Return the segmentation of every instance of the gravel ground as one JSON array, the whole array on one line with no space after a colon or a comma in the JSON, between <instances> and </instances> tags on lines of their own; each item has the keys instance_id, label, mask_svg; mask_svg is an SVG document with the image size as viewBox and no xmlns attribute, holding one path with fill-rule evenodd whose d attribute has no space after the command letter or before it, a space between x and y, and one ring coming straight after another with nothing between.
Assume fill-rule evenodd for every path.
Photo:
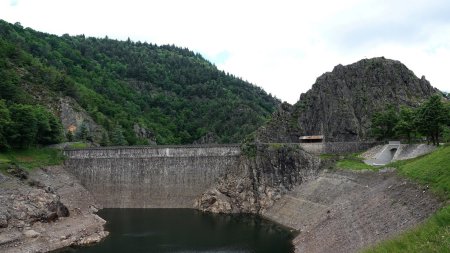
<instances>
[{"instance_id":1,"label":"gravel ground","mask_svg":"<svg viewBox=\"0 0 450 253\"><path fill-rule=\"evenodd\" d=\"M431 215L441 206L440 202L429 193L427 188L416 184L397 176L394 170L386 170L379 172L354 172L337 170L339 171L324 172L316 179L302 184L276 202L274 206L266 212L263 216L301 232L293 241L297 252L356 252L363 248L390 237L412 227Z\"/></svg>"}]
</instances>

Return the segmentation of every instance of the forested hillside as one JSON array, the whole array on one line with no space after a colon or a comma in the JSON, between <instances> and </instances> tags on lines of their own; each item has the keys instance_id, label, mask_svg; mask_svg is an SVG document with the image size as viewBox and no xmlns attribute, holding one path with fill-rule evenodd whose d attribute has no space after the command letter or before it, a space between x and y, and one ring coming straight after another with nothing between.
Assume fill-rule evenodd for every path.
<instances>
[{"instance_id":1,"label":"forested hillside","mask_svg":"<svg viewBox=\"0 0 450 253\"><path fill-rule=\"evenodd\" d=\"M60 37L24 28L19 24L10 24L0 19L0 97L9 107L16 104L40 104L61 118L67 138L93 140L104 145L126 145L154 143L161 144L185 144L200 141L226 143L237 142L263 124L275 109L279 101L258 87L219 70L200 55L186 49L170 46L159 46L152 44L128 41L119 41L106 38L88 38L83 35L74 36L64 35Z\"/></svg>"}]
</instances>

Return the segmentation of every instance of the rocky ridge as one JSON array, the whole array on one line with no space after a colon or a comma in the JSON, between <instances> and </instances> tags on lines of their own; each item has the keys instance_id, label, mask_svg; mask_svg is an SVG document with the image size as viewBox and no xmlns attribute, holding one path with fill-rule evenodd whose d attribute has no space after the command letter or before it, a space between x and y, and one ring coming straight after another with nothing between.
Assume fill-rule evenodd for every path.
<instances>
[{"instance_id":1,"label":"rocky ridge","mask_svg":"<svg viewBox=\"0 0 450 253\"><path fill-rule=\"evenodd\" d=\"M431 86L424 76L419 78L401 62L380 57L369 59L364 59L349 65L337 65L332 72L328 72L319 77L308 92L301 94L300 99L293 107L282 106L267 126L256 133L255 140L262 142L282 142L287 139L298 141L298 136L309 135L324 135L325 141L358 141L370 139L369 130L373 113L382 110L388 105L399 106L404 105L413 107L439 91ZM278 129L282 129L285 134L281 135Z\"/></svg>"}]
</instances>

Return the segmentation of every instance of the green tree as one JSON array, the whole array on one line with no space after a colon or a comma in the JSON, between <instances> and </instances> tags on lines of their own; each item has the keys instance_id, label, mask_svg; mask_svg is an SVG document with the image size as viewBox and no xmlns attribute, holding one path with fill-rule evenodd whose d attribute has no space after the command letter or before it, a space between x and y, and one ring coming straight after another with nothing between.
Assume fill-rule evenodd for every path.
<instances>
[{"instance_id":1,"label":"green tree","mask_svg":"<svg viewBox=\"0 0 450 253\"><path fill-rule=\"evenodd\" d=\"M106 132L103 132L102 135L102 137L99 144L102 146L108 146L109 144L109 140L108 136Z\"/></svg>"},{"instance_id":2,"label":"green tree","mask_svg":"<svg viewBox=\"0 0 450 253\"><path fill-rule=\"evenodd\" d=\"M424 103L418 108L416 119L416 123L418 127L419 132L427 137L429 141L430 139L434 145L439 145L439 140L443 127L449 122L447 108L442 101L442 97L438 95L433 95Z\"/></svg>"},{"instance_id":3,"label":"green tree","mask_svg":"<svg viewBox=\"0 0 450 253\"><path fill-rule=\"evenodd\" d=\"M111 133L110 140L111 144L115 146L123 146L128 144L124 136L123 131L121 126L119 125L120 126L116 126Z\"/></svg>"},{"instance_id":4,"label":"green tree","mask_svg":"<svg viewBox=\"0 0 450 253\"><path fill-rule=\"evenodd\" d=\"M90 135L90 130L87 124L83 121L76 133L76 135L75 135L77 140L85 141L88 140L88 139Z\"/></svg>"},{"instance_id":5,"label":"green tree","mask_svg":"<svg viewBox=\"0 0 450 253\"><path fill-rule=\"evenodd\" d=\"M381 112L377 112L373 114L372 119L371 132L372 136L379 140L381 140L396 137L395 133L394 128L397 124L399 120L398 115L394 107L391 104L387 109Z\"/></svg>"},{"instance_id":6,"label":"green tree","mask_svg":"<svg viewBox=\"0 0 450 253\"><path fill-rule=\"evenodd\" d=\"M0 100L0 150L4 150L8 148L9 148L9 146L6 138L7 134L7 132L6 132L8 127L11 123L10 114L10 112L5 103L5 100Z\"/></svg>"},{"instance_id":7,"label":"green tree","mask_svg":"<svg viewBox=\"0 0 450 253\"><path fill-rule=\"evenodd\" d=\"M48 133L48 143L46 144L53 144L62 142L64 140L63 127L61 122L60 119L53 114L49 112L47 112L49 121L50 130Z\"/></svg>"},{"instance_id":8,"label":"green tree","mask_svg":"<svg viewBox=\"0 0 450 253\"><path fill-rule=\"evenodd\" d=\"M410 142L411 144L411 137L415 134L416 130L415 117L415 112L413 109L403 106L400 109L400 111L397 124L395 125L394 130L397 136L400 136L407 139L409 144Z\"/></svg>"},{"instance_id":9,"label":"green tree","mask_svg":"<svg viewBox=\"0 0 450 253\"><path fill-rule=\"evenodd\" d=\"M66 136L67 141L72 142L74 139L74 133L73 135L72 131L67 131Z\"/></svg>"},{"instance_id":10,"label":"green tree","mask_svg":"<svg viewBox=\"0 0 450 253\"><path fill-rule=\"evenodd\" d=\"M39 106L34 108L34 112L33 112L36 119L37 127L36 139L36 143L43 144L48 144L52 141L49 140L49 134L51 130L49 122L48 113L45 109Z\"/></svg>"},{"instance_id":11,"label":"green tree","mask_svg":"<svg viewBox=\"0 0 450 253\"><path fill-rule=\"evenodd\" d=\"M38 123L34 111L34 107L30 105L14 104L10 108L12 122L8 128L8 135L7 139L9 144L14 147L20 148L29 147L36 143L36 137L38 130Z\"/></svg>"}]
</instances>

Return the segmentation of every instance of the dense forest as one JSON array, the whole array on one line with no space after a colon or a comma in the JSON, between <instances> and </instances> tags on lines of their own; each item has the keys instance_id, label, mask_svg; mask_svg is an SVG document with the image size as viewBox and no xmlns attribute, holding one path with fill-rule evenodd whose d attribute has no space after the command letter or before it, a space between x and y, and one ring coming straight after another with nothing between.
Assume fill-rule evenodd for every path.
<instances>
[{"instance_id":1,"label":"dense forest","mask_svg":"<svg viewBox=\"0 0 450 253\"><path fill-rule=\"evenodd\" d=\"M58 36L35 31L30 28L23 28L19 23L13 24L0 20L0 99L4 100L5 108L14 108L15 104L23 106L39 104L60 117L55 105L61 97L71 97L102 129L102 134L89 133L89 124L77 126L76 132L68 132L67 125L63 131L66 139L80 138L100 142L104 145L129 145L154 143L159 144L183 144L192 143L206 136L212 141L222 143L238 142L265 122L280 102L260 88L231 75L219 70L200 55L186 49L168 45L160 46L147 43L114 40L107 38L88 38L83 35L73 36L66 35ZM136 125L145 132L148 138L144 138L136 132Z\"/></svg>"}]
</instances>

